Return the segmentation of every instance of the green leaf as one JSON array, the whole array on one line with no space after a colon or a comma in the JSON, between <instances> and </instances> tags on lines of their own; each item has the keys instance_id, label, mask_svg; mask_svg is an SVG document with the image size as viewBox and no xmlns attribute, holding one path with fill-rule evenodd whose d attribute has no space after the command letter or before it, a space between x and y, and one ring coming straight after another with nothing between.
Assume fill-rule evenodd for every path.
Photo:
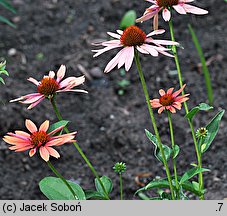
<instances>
[{"instance_id":1,"label":"green leaf","mask_svg":"<svg viewBox=\"0 0 227 216\"><path fill-rule=\"evenodd\" d=\"M210 171L209 169L201 168L193 168L189 170L181 177L183 178L181 178L179 183L181 184L190 179L196 175L202 172Z\"/></svg>"},{"instance_id":2,"label":"green leaf","mask_svg":"<svg viewBox=\"0 0 227 216\"><path fill-rule=\"evenodd\" d=\"M5 83L3 79L3 78L0 77L0 82L5 85Z\"/></svg>"},{"instance_id":3,"label":"green leaf","mask_svg":"<svg viewBox=\"0 0 227 216\"><path fill-rule=\"evenodd\" d=\"M191 109L191 110L185 117L187 118L191 121L196 114L200 111L208 111L212 109L213 109L213 107L205 103L202 103L197 106Z\"/></svg>"},{"instance_id":4,"label":"green leaf","mask_svg":"<svg viewBox=\"0 0 227 216\"><path fill-rule=\"evenodd\" d=\"M10 21L6 18L0 15L0 22L1 22L5 23L14 28L16 28L16 25L15 25Z\"/></svg>"},{"instance_id":5,"label":"green leaf","mask_svg":"<svg viewBox=\"0 0 227 216\"><path fill-rule=\"evenodd\" d=\"M191 25L189 23L188 27L192 37L192 39L197 50L198 54L199 55L202 66L202 70L204 75L206 86L207 92L209 103L210 104L214 103L213 102L213 93L212 86L210 78L210 74L208 68L206 64L206 61L204 56L203 51L201 47L198 39Z\"/></svg>"},{"instance_id":6,"label":"green leaf","mask_svg":"<svg viewBox=\"0 0 227 216\"><path fill-rule=\"evenodd\" d=\"M4 75L9 76L9 73L5 70L0 70L0 74L6 74Z\"/></svg>"},{"instance_id":7,"label":"green leaf","mask_svg":"<svg viewBox=\"0 0 227 216\"><path fill-rule=\"evenodd\" d=\"M149 183L144 187L136 191L135 194L140 193L143 191L144 191L156 188L162 189L165 188L171 188L169 187L169 183L167 179L168 178L164 178L166 179L154 180ZM194 188L192 183L188 181L186 181L181 184L183 185L181 185L184 190L189 191L193 193L198 196L201 196L202 194L198 189ZM178 177L178 179L179 181L181 177ZM175 180L173 176L171 178Z\"/></svg>"},{"instance_id":8,"label":"green leaf","mask_svg":"<svg viewBox=\"0 0 227 216\"><path fill-rule=\"evenodd\" d=\"M104 186L107 193L109 194L112 190L113 187L111 179L106 176L102 176L100 179ZM97 191L104 196L105 196L105 194L102 187L101 186L97 178L95 180L95 186Z\"/></svg>"},{"instance_id":9,"label":"green leaf","mask_svg":"<svg viewBox=\"0 0 227 216\"><path fill-rule=\"evenodd\" d=\"M120 23L120 29L123 30L128 27L132 25L135 25L136 16L136 12L133 10L131 10L127 12L126 13L122 19Z\"/></svg>"},{"instance_id":10,"label":"green leaf","mask_svg":"<svg viewBox=\"0 0 227 216\"><path fill-rule=\"evenodd\" d=\"M87 199L93 199L102 200L106 200L106 197L105 197L100 193L96 191L89 190L85 191L86 200Z\"/></svg>"},{"instance_id":11,"label":"green leaf","mask_svg":"<svg viewBox=\"0 0 227 216\"><path fill-rule=\"evenodd\" d=\"M219 129L219 125L222 118L224 114L225 110L221 110L221 111L217 113L217 114L206 127L206 128L208 131L208 135L205 137L204 142L202 145L202 147L201 152L203 153L207 151L215 137L216 137L217 134Z\"/></svg>"},{"instance_id":12,"label":"green leaf","mask_svg":"<svg viewBox=\"0 0 227 216\"><path fill-rule=\"evenodd\" d=\"M59 121L51 125L48 130L47 133L49 133L58 128L62 126L64 126L65 127L69 122L70 121L62 120L60 121ZM56 134L55 132L53 135Z\"/></svg>"},{"instance_id":13,"label":"green leaf","mask_svg":"<svg viewBox=\"0 0 227 216\"><path fill-rule=\"evenodd\" d=\"M74 198L72 194L68 188L63 182L60 178L52 177L46 177L40 181L39 184L40 189L45 196L50 200L74 200ZM70 181L67 181L74 191L76 195L79 200L84 200L86 199L85 194L83 190L79 185L74 183Z\"/></svg>"},{"instance_id":14,"label":"green leaf","mask_svg":"<svg viewBox=\"0 0 227 216\"><path fill-rule=\"evenodd\" d=\"M16 13L16 11L13 7L8 1L4 0L0 0L0 4L4 6L2 7L4 7L13 13Z\"/></svg>"},{"instance_id":15,"label":"green leaf","mask_svg":"<svg viewBox=\"0 0 227 216\"><path fill-rule=\"evenodd\" d=\"M147 136L149 140L153 143L155 147L154 154L157 159L161 162L163 163L163 160L162 155L160 150L158 141L155 135L154 135L147 130L145 129L146 136ZM162 144L162 145L164 152L166 160L168 161L172 153L171 147L170 149L168 146Z\"/></svg>"},{"instance_id":16,"label":"green leaf","mask_svg":"<svg viewBox=\"0 0 227 216\"><path fill-rule=\"evenodd\" d=\"M174 152L173 159L175 159L177 157L180 151L180 147L177 145L175 145L174 148L173 154Z\"/></svg>"}]
</instances>

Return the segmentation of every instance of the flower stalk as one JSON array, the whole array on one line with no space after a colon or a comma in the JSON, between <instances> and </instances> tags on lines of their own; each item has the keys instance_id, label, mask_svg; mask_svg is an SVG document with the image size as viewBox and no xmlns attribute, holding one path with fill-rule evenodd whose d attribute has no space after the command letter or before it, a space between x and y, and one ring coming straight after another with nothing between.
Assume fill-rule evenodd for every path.
<instances>
[{"instance_id":1,"label":"flower stalk","mask_svg":"<svg viewBox=\"0 0 227 216\"><path fill-rule=\"evenodd\" d=\"M175 156L175 144L174 135L172 121L172 116L170 111L167 111L169 124L170 132L171 139L172 149L173 153L171 154L173 155L172 158L174 173L175 182L176 186L176 193L177 199L180 199L179 188L178 178L177 171L177 166Z\"/></svg>"},{"instance_id":2,"label":"flower stalk","mask_svg":"<svg viewBox=\"0 0 227 216\"><path fill-rule=\"evenodd\" d=\"M70 191L72 194L75 200L78 199L74 191L65 178L58 172L50 161L47 161L47 163L49 167L58 178L60 178Z\"/></svg>"},{"instance_id":3,"label":"flower stalk","mask_svg":"<svg viewBox=\"0 0 227 216\"><path fill-rule=\"evenodd\" d=\"M105 194L106 199L110 200L109 199L109 197L107 192L100 178L95 169L91 163L82 150L76 141L74 142L73 143L77 150L88 166L94 175L97 179L101 186ZM51 103L55 113L59 121L63 120L63 119L57 107L55 100L55 96L50 99L50 101ZM64 128L64 129L67 134L70 133L70 132L67 127L66 125Z\"/></svg>"},{"instance_id":4,"label":"flower stalk","mask_svg":"<svg viewBox=\"0 0 227 216\"><path fill-rule=\"evenodd\" d=\"M146 100L146 101L148 108L150 116L153 126L154 131L156 136L163 160L163 162L168 180L170 188L171 194L173 200L175 199L174 195L174 191L171 177L170 172L167 161L165 156L163 147L162 146L160 136L158 131L156 122L154 116L152 108L150 103L150 99L149 94L148 92L146 83L141 66L139 58L139 55L137 51L135 49L135 60L140 78L142 86Z\"/></svg>"},{"instance_id":5,"label":"flower stalk","mask_svg":"<svg viewBox=\"0 0 227 216\"><path fill-rule=\"evenodd\" d=\"M197 157L198 164L198 168L202 168L202 163L201 152L200 154L198 143L196 137L195 130L193 125L192 120L188 119L188 121L191 131L195 148L196 153ZM175 45L172 46L175 62L178 74L178 76L180 87L182 87L183 86L182 75L179 60L177 50ZM170 19L169 23L169 27L171 36L171 40L174 41L175 41L174 31L172 19ZM202 172L200 173L199 174L199 180L200 190L203 190L203 176ZM186 100L184 103L184 109L185 107L186 116L189 112L189 110L188 108ZM200 196L201 201L202 200L204 200L204 195ZM185 94L183 90L182 93L183 96Z\"/></svg>"}]
</instances>

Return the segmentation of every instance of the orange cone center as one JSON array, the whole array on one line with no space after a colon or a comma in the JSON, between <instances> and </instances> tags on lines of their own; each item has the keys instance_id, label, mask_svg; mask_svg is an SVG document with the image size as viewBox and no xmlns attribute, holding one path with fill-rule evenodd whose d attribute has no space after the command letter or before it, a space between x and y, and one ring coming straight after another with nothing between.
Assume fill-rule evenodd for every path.
<instances>
[{"instance_id":1,"label":"orange cone center","mask_svg":"<svg viewBox=\"0 0 227 216\"><path fill-rule=\"evenodd\" d=\"M159 7L172 7L170 6L177 5L178 4L179 0L157 0L157 3Z\"/></svg>"},{"instance_id":2,"label":"orange cone center","mask_svg":"<svg viewBox=\"0 0 227 216\"><path fill-rule=\"evenodd\" d=\"M146 39L146 35L141 29L136 26L131 26L127 28L126 28L123 33L120 39L121 43L125 46L138 46L143 45Z\"/></svg>"},{"instance_id":3,"label":"orange cone center","mask_svg":"<svg viewBox=\"0 0 227 216\"><path fill-rule=\"evenodd\" d=\"M166 94L162 96L161 97L159 100L160 104L164 106L169 106L173 104L174 100L174 99L171 94Z\"/></svg>"},{"instance_id":4,"label":"orange cone center","mask_svg":"<svg viewBox=\"0 0 227 216\"><path fill-rule=\"evenodd\" d=\"M45 95L47 97L52 95L59 89L59 85L55 79L48 77L44 77L41 81L40 85L38 87L38 92L41 94Z\"/></svg>"},{"instance_id":5,"label":"orange cone center","mask_svg":"<svg viewBox=\"0 0 227 216\"><path fill-rule=\"evenodd\" d=\"M32 133L30 137L31 141L31 142L34 146L38 146L38 147L42 145L45 145L50 139L50 138L47 134L46 132L42 131L38 131L33 133Z\"/></svg>"}]
</instances>

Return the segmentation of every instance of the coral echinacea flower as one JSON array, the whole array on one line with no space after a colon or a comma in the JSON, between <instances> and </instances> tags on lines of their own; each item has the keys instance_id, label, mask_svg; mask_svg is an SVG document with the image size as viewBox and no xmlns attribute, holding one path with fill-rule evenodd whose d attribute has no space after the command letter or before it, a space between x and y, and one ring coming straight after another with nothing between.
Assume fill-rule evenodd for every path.
<instances>
[{"instance_id":1,"label":"coral echinacea flower","mask_svg":"<svg viewBox=\"0 0 227 216\"><path fill-rule=\"evenodd\" d=\"M42 80L41 81L37 81L36 79L30 77L28 80L37 86L37 93L32 93L18 98L10 101L10 102L14 102L19 101L24 104L30 104L29 108L27 109L31 109L40 103L43 99L47 98L51 98L57 93L70 91L71 92L80 92L87 93L87 91L78 89L72 89L75 87L84 83L85 79L85 77L84 76L76 77L69 77L65 79L63 79L65 75L66 67L62 64L60 68L57 72L57 77L55 80L55 72L51 71L50 71L48 76L44 76Z\"/></svg>"},{"instance_id":2,"label":"coral echinacea flower","mask_svg":"<svg viewBox=\"0 0 227 216\"><path fill-rule=\"evenodd\" d=\"M177 91L173 93L174 88L170 88L166 93L163 89L158 90L161 97L159 99L155 99L151 100L150 101L152 108L159 108L158 112L160 115L163 111L164 110L168 110L172 113L176 113L176 109L180 110L182 106L182 103L188 100L189 98L188 99L189 94L185 94L180 96L178 96L183 90L185 88L186 84L184 85Z\"/></svg>"},{"instance_id":3,"label":"coral echinacea flower","mask_svg":"<svg viewBox=\"0 0 227 216\"><path fill-rule=\"evenodd\" d=\"M158 26L158 14L161 10L162 12L162 16L165 21L169 21L171 18L171 13L169 9L172 8L178 12L180 14L185 14L190 13L198 15L203 15L208 13L208 11L192 5L188 4L189 3L195 1L193 0L145 0L151 3L153 5L146 9L144 15L136 20L137 22L141 22L154 18L154 28L155 30Z\"/></svg>"},{"instance_id":4,"label":"coral echinacea flower","mask_svg":"<svg viewBox=\"0 0 227 216\"><path fill-rule=\"evenodd\" d=\"M49 121L47 120L41 124L41 125L38 130L36 126L31 120L26 119L25 123L26 127L29 131L30 133L18 130L13 133L10 132L5 135L3 139L5 142L11 145L13 145L9 147L10 150L14 150L16 152L20 152L25 151L30 149L29 154L30 158L31 157L39 150L40 155L42 159L46 161L46 162L49 161L49 157L52 156L56 158L60 157L59 153L54 149L51 147L55 146L59 146L62 145L66 143L70 143L76 141L72 139L74 139L76 132L74 132L67 134L54 136L52 135L60 131L65 127L61 126L52 131L48 133L47 133L49 126Z\"/></svg>"},{"instance_id":5,"label":"coral echinacea flower","mask_svg":"<svg viewBox=\"0 0 227 216\"><path fill-rule=\"evenodd\" d=\"M100 46L101 44L104 48L96 50L91 50L96 53L94 57L98 56L109 50L117 48L122 48L116 55L107 65L104 72L109 73L114 67L118 65L118 69L124 65L127 72L131 68L136 50L144 54L149 54L153 56L158 56L159 52L160 53L167 56L174 57L166 51L170 50L161 45L179 45L179 43L167 40L156 40L150 37L156 35L162 34L166 31L161 29L152 32L147 35L139 28L136 26L131 26L122 31L117 29L117 33L108 32L107 34L115 39L108 41L100 43L94 44Z\"/></svg>"}]
</instances>

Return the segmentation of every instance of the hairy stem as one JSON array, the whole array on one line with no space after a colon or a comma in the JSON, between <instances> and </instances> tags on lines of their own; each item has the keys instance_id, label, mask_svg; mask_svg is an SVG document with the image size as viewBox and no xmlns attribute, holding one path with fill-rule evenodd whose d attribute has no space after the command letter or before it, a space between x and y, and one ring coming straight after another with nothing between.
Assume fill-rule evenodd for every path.
<instances>
[{"instance_id":1,"label":"hairy stem","mask_svg":"<svg viewBox=\"0 0 227 216\"><path fill-rule=\"evenodd\" d=\"M150 99L149 94L147 88L146 82L143 74L140 62L139 57L138 51L135 50L135 60L140 78L142 86L146 100L146 101L148 108L150 116L153 126L153 128L155 132L156 137L158 141L158 145L160 149L163 160L163 162L168 180L170 188L171 194L173 200L175 199L174 195L174 191L172 183L172 181L169 168L168 165L164 152L164 149L163 149L159 133L158 131L156 122L154 116L152 108L150 103Z\"/></svg>"}]
</instances>

